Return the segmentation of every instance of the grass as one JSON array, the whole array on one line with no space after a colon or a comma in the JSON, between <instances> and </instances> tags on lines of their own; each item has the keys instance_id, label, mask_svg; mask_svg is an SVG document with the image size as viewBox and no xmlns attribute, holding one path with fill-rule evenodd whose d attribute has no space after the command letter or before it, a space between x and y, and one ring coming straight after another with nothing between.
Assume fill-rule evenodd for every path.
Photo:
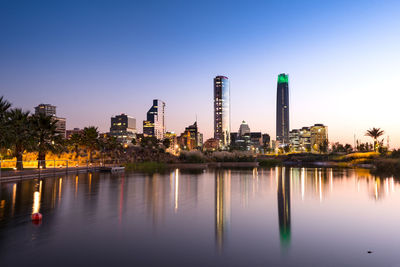
<instances>
[{"instance_id":1,"label":"grass","mask_svg":"<svg viewBox=\"0 0 400 267\"><path fill-rule=\"evenodd\" d=\"M124 165L126 171L134 171L148 173L165 172L166 170L166 165L165 163L153 162L142 162L140 163L127 163Z\"/></svg>"}]
</instances>

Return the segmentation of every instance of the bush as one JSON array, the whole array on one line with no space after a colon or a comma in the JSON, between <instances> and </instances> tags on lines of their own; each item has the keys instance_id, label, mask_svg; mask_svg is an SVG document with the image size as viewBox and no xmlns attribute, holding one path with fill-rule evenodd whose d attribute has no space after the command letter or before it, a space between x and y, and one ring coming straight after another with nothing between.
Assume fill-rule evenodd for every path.
<instances>
[{"instance_id":1,"label":"bush","mask_svg":"<svg viewBox=\"0 0 400 267\"><path fill-rule=\"evenodd\" d=\"M388 173L393 174L400 174L400 160L398 159L380 159L375 161L376 168L375 172L377 173L381 173L388 174Z\"/></svg>"},{"instance_id":2,"label":"bush","mask_svg":"<svg viewBox=\"0 0 400 267\"><path fill-rule=\"evenodd\" d=\"M202 152L198 151L182 151L179 157L180 160L186 163L203 163L207 161L207 159L203 154Z\"/></svg>"},{"instance_id":3,"label":"bush","mask_svg":"<svg viewBox=\"0 0 400 267\"><path fill-rule=\"evenodd\" d=\"M219 152L215 152L210 155L214 161L219 162L253 162L255 161L255 157L253 156L251 152L245 152L237 151L233 152L221 151Z\"/></svg>"}]
</instances>

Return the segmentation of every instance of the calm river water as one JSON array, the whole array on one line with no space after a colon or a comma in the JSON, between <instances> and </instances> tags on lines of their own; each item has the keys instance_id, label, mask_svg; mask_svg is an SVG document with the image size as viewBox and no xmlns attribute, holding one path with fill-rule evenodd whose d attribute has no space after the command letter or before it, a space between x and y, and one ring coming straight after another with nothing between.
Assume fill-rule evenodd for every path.
<instances>
[{"instance_id":1,"label":"calm river water","mask_svg":"<svg viewBox=\"0 0 400 267\"><path fill-rule=\"evenodd\" d=\"M99 173L72 175L0 184L0 266L400 266L400 184L396 179L375 177L365 170L302 168L286 168L242 170L209 170L198 173L190 173L178 170L165 174L146 175L137 173L112 175ZM33 224L29 216L34 212L42 212L44 221L39 225Z\"/></svg>"}]
</instances>

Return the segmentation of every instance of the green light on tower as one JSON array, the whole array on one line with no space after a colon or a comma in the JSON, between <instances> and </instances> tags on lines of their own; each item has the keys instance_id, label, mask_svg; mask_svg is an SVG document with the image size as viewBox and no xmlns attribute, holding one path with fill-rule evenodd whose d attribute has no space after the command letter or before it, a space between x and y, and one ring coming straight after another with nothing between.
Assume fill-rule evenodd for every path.
<instances>
[{"instance_id":1,"label":"green light on tower","mask_svg":"<svg viewBox=\"0 0 400 267\"><path fill-rule=\"evenodd\" d=\"M288 83L288 75L286 74L279 74L278 77L278 83Z\"/></svg>"}]
</instances>

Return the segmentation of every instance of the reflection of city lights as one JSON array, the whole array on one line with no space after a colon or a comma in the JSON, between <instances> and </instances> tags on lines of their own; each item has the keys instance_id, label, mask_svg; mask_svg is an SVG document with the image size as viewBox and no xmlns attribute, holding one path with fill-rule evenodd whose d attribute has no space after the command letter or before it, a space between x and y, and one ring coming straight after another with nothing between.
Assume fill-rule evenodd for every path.
<instances>
[{"instance_id":1,"label":"reflection of city lights","mask_svg":"<svg viewBox=\"0 0 400 267\"><path fill-rule=\"evenodd\" d=\"M16 197L17 184L15 183L13 184L13 188L12 203L12 215L14 212Z\"/></svg>"},{"instance_id":2,"label":"reflection of city lights","mask_svg":"<svg viewBox=\"0 0 400 267\"><path fill-rule=\"evenodd\" d=\"M179 198L178 200L179 194L179 171L177 168L175 171L175 192L174 197L175 201L174 210L176 213L178 209L178 202Z\"/></svg>"},{"instance_id":3,"label":"reflection of city lights","mask_svg":"<svg viewBox=\"0 0 400 267\"><path fill-rule=\"evenodd\" d=\"M39 186L39 191L35 191L33 197L33 201L32 214L37 213L40 211L40 203L41 197L42 185L42 181L40 181Z\"/></svg>"},{"instance_id":4,"label":"reflection of city lights","mask_svg":"<svg viewBox=\"0 0 400 267\"><path fill-rule=\"evenodd\" d=\"M322 184L321 169L319 172L319 191L320 203L322 200Z\"/></svg>"},{"instance_id":5,"label":"reflection of city lights","mask_svg":"<svg viewBox=\"0 0 400 267\"><path fill-rule=\"evenodd\" d=\"M61 199L62 187L62 178L59 178L59 199Z\"/></svg>"},{"instance_id":6,"label":"reflection of city lights","mask_svg":"<svg viewBox=\"0 0 400 267\"><path fill-rule=\"evenodd\" d=\"M302 200L304 200L305 190L305 168L302 168L301 171L301 196Z\"/></svg>"},{"instance_id":7,"label":"reflection of city lights","mask_svg":"<svg viewBox=\"0 0 400 267\"><path fill-rule=\"evenodd\" d=\"M78 184L78 179L79 181L78 175L76 175L75 182L75 198L77 196Z\"/></svg>"},{"instance_id":8,"label":"reflection of city lights","mask_svg":"<svg viewBox=\"0 0 400 267\"><path fill-rule=\"evenodd\" d=\"M395 191L394 178L393 177L391 178L390 179L391 190L394 194Z\"/></svg>"}]
</instances>

